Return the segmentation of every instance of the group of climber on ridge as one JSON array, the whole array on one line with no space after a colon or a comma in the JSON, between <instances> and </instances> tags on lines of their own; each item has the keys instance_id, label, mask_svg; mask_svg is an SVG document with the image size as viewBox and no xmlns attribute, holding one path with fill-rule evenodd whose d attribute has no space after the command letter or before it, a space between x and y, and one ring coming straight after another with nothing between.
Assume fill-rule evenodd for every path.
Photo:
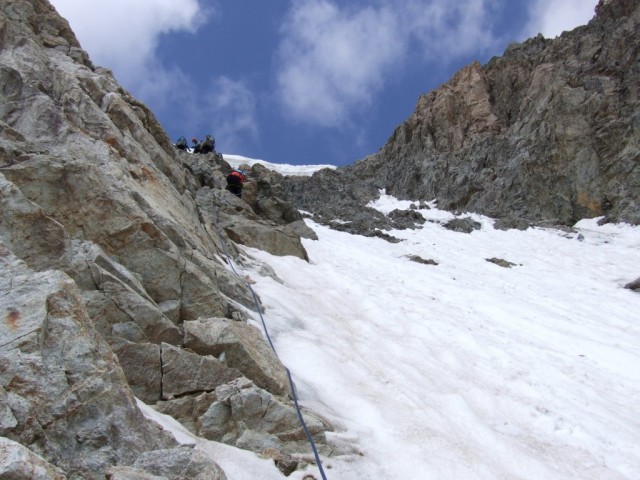
<instances>
[{"instance_id":1,"label":"group of climber on ridge","mask_svg":"<svg viewBox=\"0 0 640 480\"><path fill-rule=\"evenodd\" d=\"M206 135L205 139L201 142L195 137L192 138L193 145L191 148L193 153L204 153L202 154L210 153L215 151L215 138L211 135ZM189 147L186 138L182 136L178 138L178 139L175 145L176 148L183 151L188 151Z\"/></svg>"},{"instance_id":2,"label":"group of climber on ridge","mask_svg":"<svg viewBox=\"0 0 640 480\"><path fill-rule=\"evenodd\" d=\"M246 172L240 169L234 169L226 178L227 184L226 189L241 199L245 181L246 179ZM190 150L194 153L200 153L205 154L215 152L215 138L211 135L206 135L204 140L200 143L196 137L192 137L193 148ZM181 136L178 139L175 145L176 148L183 151L190 151L185 137Z\"/></svg>"}]
</instances>

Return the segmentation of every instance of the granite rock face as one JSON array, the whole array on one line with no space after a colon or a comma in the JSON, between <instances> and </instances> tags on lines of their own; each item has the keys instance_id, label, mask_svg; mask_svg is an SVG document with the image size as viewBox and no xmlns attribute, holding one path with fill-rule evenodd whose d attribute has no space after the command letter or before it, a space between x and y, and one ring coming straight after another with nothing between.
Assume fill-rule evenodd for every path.
<instances>
[{"instance_id":1,"label":"granite rock face","mask_svg":"<svg viewBox=\"0 0 640 480\"><path fill-rule=\"evenodd\" d=\"M540 36L509 46L502 56L494 58L484 66L476 62L463 68L438 89L420 97L414 113L400 125L379 152L336 172L320 172L308 180L292 179L287 189L296 206L308 209L318 217L327 216L325 205L340 196L339 203L356 213L381 189L401 199L437 201L439 207L447 210L475 212L498 218L517 219L522 223L571 225L582 218L605 217L604 221L640 222L640 110L638 97L640 90L640 3L636 0L609 0L600 2L596 9L597 14L589 24L550 40Z\"/></svg>"},{"instance_id":2,"label":"granite rock face","mask_svg":"<svg viewBox=\"0 0 640 480\"><path fill-rule=\"evenodd\" d=\"M114 464L131 464L143 452L175 446L175 439L146 420L138 409L123 372L111 349L94 327L84 306L81 295L74 281L63 272L55 270L35 272L14 256L0 243L3 274L0 278L0 296L4 320L0 325L0 390L3 401L2 435L26 447L63 471L71 478L101 479L100 473Z\"/></svg>"},{"instance_id":3,"label":"granite rock face","mask_svg":"<svg viewBox=\"0 0 640 480\"><path fill-rule=\"evenodd\" d=\"M195 450L178 447L172 436L144 417L137 406L134 395L149 405L168 400L199 398L237 381L256 382L262 395L287 410L292 406L283 366L269 355L264 336L246 322L258 308L243 279L231 272L228 262L257 262L244 253L243 244L284 255L307 258L300 235L312 238L299 213L282 195L278 178L256 168L251 174L245 198L239 199L224 189L230 166L220 154L194 155L177 151L150 110L119 86L109 70L92 65L67 23L46 0L0 0L0 311L4 321L0 323L0 435L8 440L0 449L23 462L14 469L30 468L52 478L226 478L217 465ZM209 338L206 352L185 349L185 325L204 319L228 325L229 334L220 339L221 347ZM273 444L268 438L242 443L228 435L230 443L259 452ZM241 408L219 420L208 414L207 420L222 425L244 422ZM307 450L297 438L279 443L290 453ZM185 461L202 473L183 470ZM273 425L268 434L277 436L279 425ZM283 425L283 438L290 433L291 425ZM319 440L323 429L330 426L317 424ZM32 455L9 442L23 445Z\"/></svg>"}]
</instances>

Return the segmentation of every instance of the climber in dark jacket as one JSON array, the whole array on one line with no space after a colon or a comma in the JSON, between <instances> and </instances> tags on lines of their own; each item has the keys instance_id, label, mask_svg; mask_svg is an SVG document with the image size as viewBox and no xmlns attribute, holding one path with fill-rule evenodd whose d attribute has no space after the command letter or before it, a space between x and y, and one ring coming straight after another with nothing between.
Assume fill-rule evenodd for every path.
<instances>
[{"instance_id":1,"label":"climber in dark jacket","mask_svg":"<svg viewBox=\"0 0 640 480\"><path fill-rule=\"evenodd\" d=\"M240 198L242 197L243 185L246 178L244 171L238 169L233 171L226 177L227 183L226 189L232 193Z\"/></svg>"},{"instance_id":2,"label":"climber in dark jacket","mask_svg":"<svg viewBox=\"0 0 640 480\"><path fill-rule=\"evenodd\" d=\"M182 137L179 137L175 145L176 148L180 150L185 151L188 149L188 145L186 140L184 136L180 136Z\"/></svg>"},{"instance_id":3,"label":"climber in dark jacket","mask_svg":"<svg viewBox=\"0 0 640 480\"><path fill-rule=\"evenodd\" d=\"M213 136L211 135L206 135L205 140L200 144L199 153L203 153L204 154L213 152L215 149L215 140Z\"/></svg>"}]
</instances>

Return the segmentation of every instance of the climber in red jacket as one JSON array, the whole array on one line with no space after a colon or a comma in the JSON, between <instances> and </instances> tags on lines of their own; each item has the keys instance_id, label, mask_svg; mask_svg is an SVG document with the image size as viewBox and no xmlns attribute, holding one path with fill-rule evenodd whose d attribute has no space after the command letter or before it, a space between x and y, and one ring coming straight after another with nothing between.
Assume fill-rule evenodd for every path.
<instances>
[{"instance_id":1,"label":"climber in red jacket","mask_svg":"<svg viewBox=\"0 0 640 480\"><path fill-rule=\"evenodd\" d=\"M243 189L243 184L246 179L245 172L239 169L233 171L226 177L227 183L227 189L235 195L241 198Z\"/></svg>"}]
</instances>

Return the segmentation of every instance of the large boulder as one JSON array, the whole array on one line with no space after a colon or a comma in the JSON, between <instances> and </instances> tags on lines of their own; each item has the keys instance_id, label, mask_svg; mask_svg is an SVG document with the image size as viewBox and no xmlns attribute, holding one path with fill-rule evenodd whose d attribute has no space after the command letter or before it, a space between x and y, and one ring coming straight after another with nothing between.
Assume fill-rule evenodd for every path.
<instances>
[{"instance_id":1,"label":"large boulder","mask_svg":"<svg viewBox=\"0 0 640 480\"><path fill-rule=\"evenodd\" d=\"M108 256L96 245L84 243L74 245L72 262L66 271L75 278L82 278L83 269L87 269L93 285L87 285L84 296L90 315L96 327L106 337L122 337L133 341L158 343L165 342L179 345L181 341L181 332L174 322L178 321L179 315L165 315L160 306L150 298L134 274Z\"/></svg>"},{"instance_id":2,"label":"large boulder","mask_svg":"<svg viewBox=\"0 0 640 480\"><path fill-rule=\"evenodd\" d=\"M162 399L163 375L161 352L161 346L153 343L136 343L115 337L110 340L110 345L116 355L126 377L127 381L135 396L147 404L151 405Z\"/></svg>"},{"instance_id":3,"label":"large boulder","mask_svg":"<svg viewBox=\"0 0 640 480\"><path fill-rule=\"evenodd\" d=\"M214 391L156 403L154 408L177 419L194 434L212 440L218 441L244 449L260 453L266 449L274 449L283 454L310 453L310 447L293 403L256 386L253 382L245 378L239 378L231 382L218 386ZM325 431L332 430L330 426L305 409L302 413L308 429L317 445L325 454L328 450Z\"/></svg>"},{"instance_id":4,"label":"large boulder","mask_svg":"<svg viewBox=\"0 0 640 480\"><path fill-rule=\"evenodd\" d=\"M226 476L219 466L208 457L205 452L191 446L182 446L177 448L153 451L142 455L135 463L133 467L116 466L109 469L106 476L106 480L182 480L186 479L203 480L226 480Z\"/></svg>"},{"instance_id":5,"label":"large boulder","mask_svg":"<svg viewBox=\"0 0 640 480\"><path fill-rule=\"evenodd\" d=\"M256 385L277 395L290 395L290 387L286 370L274 352L266 342L260 331L256 328L250 325L222 318L208 318L184 323L184 346L201 355L212 355L217 357L224 354L224 361L229 367L239 370L246 377L252 380Z\"/></svg>"},{"instance_id":6,"label":"large boulder","mask_svg":"<svg viewBox=\"0 0 640 480\"><path fill-rule=\"evenodd\" d=\"M161 476L170 480L179 480L183 479L196 480L226 480L227 478L225 474L216 463L211 460L206 454L197 448L190 446L182 446L177 448L147 452L139 457L134 464L134 467L153 474Z\"/></svg>"},{"instance_id":7,"label":"large boulder","mask_svg":"<svg viewBox=\"0 0 640 480\"><path fill-rule=\"evenodd\" d=\"M171 398L189 393L211 391L220 385L242 376L238 370L229 367L215 357L207 355L201 355L180 349L164 343L161 350L162 362L162 386L163 398Z\"/></svg>"},{"instance_id":8,"label":"large boulder","mask_svg":"<svg viewBox=\"0 0 640 480\"><path fill-rule=\"evenodd\" d=\"M261 223L255 222L242 218L221 216L221 224L225 232L230 239L237 243L266 251L274 255L281 256L294 256L309 261L309 257L302 243L298 234L292 229L285 226L272 226Z\"/></svg>"},{"instance_id":9,"label":"large boulder","mask_svg":"<svg viewBox=\"0 0 640 480\"><path fill-rule=\"evenodd\" d=\"M198 433L202 437L223 442L241 448L258 452L266 448L274 448L283 453L311 451L307 442L306 435L300 423L295 407L283 402L268 392L251 384L236 382L216 388L216 399L198 419L199 428ZM329 428L320 419L304 412L305 422L309 431L320 446L326 446L326 439L323 432Z\"/></svg>"}]
</instances>

